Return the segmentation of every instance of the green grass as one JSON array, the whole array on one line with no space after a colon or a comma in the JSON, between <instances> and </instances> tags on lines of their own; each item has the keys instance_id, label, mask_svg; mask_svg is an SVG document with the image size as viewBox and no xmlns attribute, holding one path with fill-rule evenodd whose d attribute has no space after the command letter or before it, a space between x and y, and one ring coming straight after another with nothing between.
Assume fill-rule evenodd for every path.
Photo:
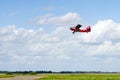
<instances>
[{"instance_id":1,"label":"green grass","mask_svg":"<svg viewBox=\"0 0 120 80\"><path fill-rule=\"evenodd\" d=\"M120 80L120 74L56 74L52 75L45 75L47 76L41 79L36 79L39 80Z\"/></svg>"},{"instance_id":2,"label":"green grass","mask_svg":"<svg viewBox=\"0 0 120 80\"><path fill-rule=\"evenodd\" d=\"M0 78L5 78L14 77L14 75L12 75L0 74Z\"/></svg>"}]
</instances>

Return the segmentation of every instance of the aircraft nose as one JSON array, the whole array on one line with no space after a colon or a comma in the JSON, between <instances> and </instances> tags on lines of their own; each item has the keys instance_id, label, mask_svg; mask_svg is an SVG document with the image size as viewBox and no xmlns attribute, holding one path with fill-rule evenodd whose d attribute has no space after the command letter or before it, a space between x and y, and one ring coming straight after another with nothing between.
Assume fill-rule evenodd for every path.
<instances>
[{"instance_id":1,"label":"aircraft nose","mask_svg":"<svg viewBox=\"0 0 120 80\"><path fill-rule=\"evenodd\" d=\"M71 26L70 29L71 30L72 30Z\"/></svg>"}]
</instances>

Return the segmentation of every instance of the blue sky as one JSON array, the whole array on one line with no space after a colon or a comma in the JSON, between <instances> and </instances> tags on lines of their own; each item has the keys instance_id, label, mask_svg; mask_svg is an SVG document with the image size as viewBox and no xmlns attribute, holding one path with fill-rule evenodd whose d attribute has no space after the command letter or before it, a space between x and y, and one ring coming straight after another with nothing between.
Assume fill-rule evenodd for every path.
<instances>
[{"instance_id":1,"label":"blue sky","mask_svg":"<svg viewBox=\"0 0 120 80\"><path fill-rule=\"evenodd\" d=\"M30 20L39 16L50 13L56 15L62 15L67 13L68 12L75 12L80 14L82 18L86 21L86 24L94 24L96 21L106 19L112 19L116 21L118 21L120 20L119 17L120 12L119 11L119 0L113 1L115 0L94 0L90 1L86 0L70 0L72 1L65 0L67 1L62 0L58 1L54 0L43 0L45 1L39 0L34 0L36 1L28 0L22 0L18 1L12 0L10 1L6 0L2 0L0 4L1 7L0 11L1 11L0 15L1 14L0 18L1 26L16 24L16 25L25 27L27 26L32 26L28 24L29 20ZM50 7L51 7L51 10L48 10L46 9ZM37 26L36 24L35 26ZM33 27L29 27L31 28Z\"/></svg>"},{"instance_id":2,"label":"blue sky","mask_svg":"<svg viewBox=\"0 0 120 80\"><path fill-rule=\"evenodd\" d=\"M120 32L120 10L119 12L120 4L119 6L120 0L33 0L1 0L0 3L0 40L0 70L8 70L12 71L21 70L44 70L61 71L65 70L76 71L76 70L81 71L120 71L120 40L119 36ZM78 25L78 23L82 24L84 29L89 24L92 28L92 32L88 33L76 33L73 35L69 28L69 27Z\"/></svg>"}]
</instances>

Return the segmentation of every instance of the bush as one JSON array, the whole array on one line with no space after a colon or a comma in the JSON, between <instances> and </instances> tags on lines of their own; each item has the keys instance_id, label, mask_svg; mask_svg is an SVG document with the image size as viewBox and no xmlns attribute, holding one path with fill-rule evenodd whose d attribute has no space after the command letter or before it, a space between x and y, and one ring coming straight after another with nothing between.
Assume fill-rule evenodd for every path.
<instances>
[{"instance_id":1,"label":"bush","mask_svg":"<svg viewBox=\"0 0 120 80\"><path fill-rule=\"evenodd\" d=\"M29 74L32 75L36 75L38 73L34 72L30 72Z\"/></svg>"},{"instance_id":2,"label":"bush","mask_svg":"<svg viewBox=\"0 0 120 80\"><path fill-rule=\"evenodd\" d=\"M13 75L13 73L11 72L7 72L6 75Z\"/></svg>"}]
</instances>

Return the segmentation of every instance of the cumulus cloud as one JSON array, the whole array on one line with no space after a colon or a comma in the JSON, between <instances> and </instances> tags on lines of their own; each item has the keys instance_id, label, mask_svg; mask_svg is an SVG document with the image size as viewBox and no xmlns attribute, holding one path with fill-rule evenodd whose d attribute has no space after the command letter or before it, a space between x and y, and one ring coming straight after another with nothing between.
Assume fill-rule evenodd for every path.
<instances>
[{"instance_id":1,"label":"cumulus cloud","mask_svg":"<svg viewBox=\"0 0 120 80\"><path fill-rule=\"evenodd\" d=\"M49 14L48 16L48 14L43 16L38 19L38 24L41 25L51 24L54 25L63 25L61 26L66 25L71 24L69 25L73 24L71 25L81 23L83 22L79 14L70 12L71 13L68 13L62 16L53 16Z\"/></svg>"},{"instance_id":2,"label":"cumulus cloud","mask_svg":"<svg viewBox=\"0 0 120 80\"><path fill-rule=\"evenodd\" d=\"M40 29L36 31L31 29L30 30L22 29L24 28L17 29L14 25L12 26L4 27L0 29L0 37L1 35L0 39L1 51L0 55L1 53L1 59L0 57L1 61L2 61L4 57L5 59L5 57L15 61L21 61L17 59L19 59L26 60L31 56L32 56L31 59L34 58L34 60L39 57L46 58L55 58L65 60L63 59L68 59L69 57L64 54L63 49L60 49L56 47L60 45L59 44L60 40L58 36L56 34L55 36L52 34L45 33L43 29ZM52 57L52 56L56 56L57 57ZM21 59L24 58L26 59ZM16 59L18 60L13 60Z\"/></svg>"},{"instance_id":3,"label":"cumulus cloud","mask_svg":"<svg viewBox=\"0 0 120 80\"><path fill-rule=\"evenodd\" d=\"M113 40L117 39L115 40L119 39L119 34L120 28L119 30L120 25L119 24L114 22L115 21L109 20L105 20L101 21L98 21L97 24L93 25L92 28L92 32L84 37L84 38L86 41L87 42L101 42L106 40L110 41L108 40Z\"/></svg>"},{"instance_id":4,"label":"cumulus cloud","mask_svg":"<svg viewBox=\"0 0 120 80\"><path fill-rule=\"evenodd\" d=\"M112 65L119 65L113 62L119 62L120 53L120 44L119 40L120 40L119 36L120 32L120 24L115 22L112 20L101 20L92 26L92 32L88 33L76 33L73 35L69 28L65 27L57 27L54 31L46 33L43 27L37 30L30 29L18 28L14 25L6 27L0 28L0 56L0 66L1 70L4 66L9 65L17 65L22 66L26 64L29 65L33 65L34 69L37 65L37 69L42 68L42 69L46 68L48 70L65 70L69 69L74 70L95 70L90 68L91 64L98 65L96 69L100 69L99 66L103 66L103 69L106 65L104 64L108 63ZM55 24L54 19L59 21L57 21L57 23L64 24L64 23L60 21L64 18L66 23L75 19L73 17L79 16L77 14L73 13L69 13L64 16L54 17L55 18L48 17L41 23L39 24ZM71 18L67 16L73 15L75 15ZM80 68L76 67L80 65ZM70 64L74 63L72 66ZM28 67L25 68L28 69ZM47 23L44 22L49 22Z\"/></svg>"},{"instance_id":5,"label":"cumulus cloud","mask_svg":"<svg viewBox=\"0 0 120 80\"><path fill-rule=\"evenodd\" d=\"M120 55L119 53L119 49L120 50L118 46L119 46L120 43L119 42L120 38L119 33L120 35L120 31L119 27L120 29L120 24L118 23L113 22L115 21L109 20L105 20L101 21L98 21L97 24L93 25L92 30L92 32L87 35L86 35L82 38L84 39L83 42L86 43L93 43L89 45L92 45L92 48L89 49L95 49L95 52L94 50L92 51L91 52L92 55L104 55L108 56L112 55L110 56L116 55L116 56Z\"/></svg>"}]
</instances>

